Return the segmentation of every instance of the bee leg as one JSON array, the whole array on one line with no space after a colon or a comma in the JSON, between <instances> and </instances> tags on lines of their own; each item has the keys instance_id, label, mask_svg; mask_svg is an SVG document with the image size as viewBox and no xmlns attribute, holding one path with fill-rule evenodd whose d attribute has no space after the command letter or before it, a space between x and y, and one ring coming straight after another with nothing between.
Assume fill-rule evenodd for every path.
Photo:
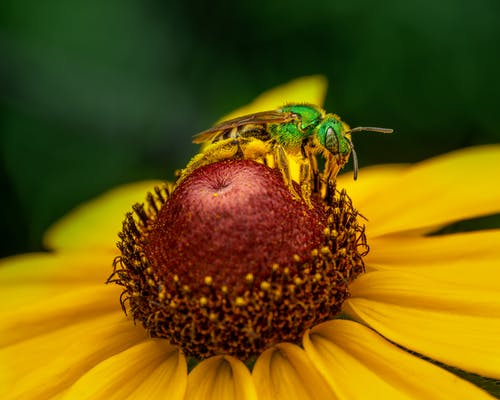
<instances>
[{"instance_id":1,"label":"bee leg","mask_svg":"<svg viewBox=\"0 0 500 400\"><path fill-rule=\"evenodd\" d=\"M268 150L262 157L263 164L273 169L278 167L276 160L277 160L275 151L272 151L276 148L277 144L276 143L272 141L267 142L268 146Z\"/></svg>"},{"instance_id":2,"label":"bee leg","mask_svg":"<svg viewBox=\"0 0 500 400\"><path fill-rule=\"evenodd\" d=\"M328 192L329 183L331 174L332 174L332 166L333 158L332 156L328 154L329 155L325 155L325 163L324 168L320 177L320 192L323 196L324 195Z\"/></svg>"},{"instance_id":3,"label":"bee leg","mask_svg":"<svg viewBox=\"0 0 500 400\"><path fill-rule=\"evenodd\" d=\"M341 168L342 164L338 161L336 157L332 155L327 155L325 165L322 176L322 182L323 188L328 187L329 184L334 184L337 176Z\"/></svg>"},{"instance_id":4,"label":"bee leg","mask_svg":"<svg viewBox=\"0 0 500 400\"><path fill-rule=\"evenodd\" d=\"M310 207L308 208L313 208L311 201L312 190L311 183L312 178L311 175L311 167L308 160L306 159L301 162L300 167L300 184L302 197L306 203Z\"/></svg>"},{"instance_id":5,"label":"bee leg","mask_svg":"<svg viewBox=\"0 0 500 400\"><path fill-rule=\"evenodd\" d=\"M309 157L312 173L312 184L315 192L319 192L320 190L320 174L319 172L318 163L316 155L311 152L310 151Z\"/></svg>"},{"instance_id":6,"label":"bee leg","mask_svg":"<svg viewBox=\"0 0 500 400\"><path fill-rule=\"evenodd\" d=\"M316 155L315 147L308 143L306 143L301 146L301 153L304 160L307 160L309 167L309 179L312 191L316 192L320 192L320 177Z\"/></svg>"},{"instance_id":7,"label":"bee leg","mask_svg":"<svg viewBox=\"0 0 500 400\"><path fill-rule=\"evenodd\" d=\"M281 172L283 177L284 182L287 186L293 197L297 200L301 199L300 195L298 194L293 186L293 182L291 177L290 172L287 155L283 147L277 144L274 149L274 157L275 163L278 168Z\"/></svg>"},{"instance_id":8,"label":"bee leg","mask_svg":"<svg viewBox=\"0 0 500 400\"><path fill-rule=\"evenodd\" d=\"M205 165L224 160L236 158L243 158L244 153L238 140L233 138L218 141L208 146L201 152L194 156L183 170L178 173L177 184L181 182L195 170L200 167Z\"/></svg>"},{"instance_id":9,"label":"bee leg","mask_svg":"<svg viewBox=\"0 0 500 400\"><path fill-rule=\"evenodd\" d=\"M271 153L272 145L270 141L263 141L258 139L252 138L240 138L239 141L240 149L237 155L242 154L240 158L245 159L254 160L263 163L267 165L267 161L268 157Z\"/></svg>"}]
</instances>

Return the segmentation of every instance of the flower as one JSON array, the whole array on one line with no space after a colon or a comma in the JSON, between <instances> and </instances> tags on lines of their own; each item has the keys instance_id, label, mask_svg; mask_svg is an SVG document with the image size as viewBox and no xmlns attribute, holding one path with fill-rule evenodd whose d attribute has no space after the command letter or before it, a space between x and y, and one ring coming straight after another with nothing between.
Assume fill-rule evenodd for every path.
<instances>
[{"instance_id":1,"label":"flower","mask_svg":"<svg viewBox=\"0 0 500 400\"><path fill-rule=\"evenodd\" d=\"M343 315L349 319L331 319L307 328L300 345L285 342L272 345L258 356L251 372L236 356L221 354L204 359L188 373L186 356L165 339L149 338L141 324L134 325L123 313L119 305L120 287L104 284L110 273L110 262L118 254L114 245L125 211L161 182L143 182L119 187L80 207L53 227L46 235L45 242L51 252L15 256L0 261L0 319L0 393L2 398L22 399L69 398L269 399L382 398L491 398L486 392L417 355L485 377L500 379L500 328L499 229L449 234L433 234L442 228L458 221L500 212L500 190L494 185L500 146L486 146L462 150L409 166L379 166L361 169L359 181L353 182L351 176L339 176L337 186L346 190L356 207L366 219L365 230L370 252L364 257L365 271L349 284L350 297L343 302ZM240 113L272 108L291 99L321 104L325 86L322 79L311 76L266 94Z\"/></svg>"}]
</instances>

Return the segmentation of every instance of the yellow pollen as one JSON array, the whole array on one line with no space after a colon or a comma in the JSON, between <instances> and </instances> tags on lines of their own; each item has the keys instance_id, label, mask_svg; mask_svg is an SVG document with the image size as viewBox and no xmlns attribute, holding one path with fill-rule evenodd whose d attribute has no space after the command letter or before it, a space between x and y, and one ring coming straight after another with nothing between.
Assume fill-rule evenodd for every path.
<instances>
[{"instance_id":1,"label":"yellow pollen","mask_svg":"<svg viewBox=\"0 0 500 400\"><path fill-rule=\"evenodd\" d=\"M204 307L205 306L208 304L208 299L206 297L202 296L199 300L199 302L200 306Z\"/></svg>"},{"instance_id":2,"label":"yellow pollen","mask_svg":"<svg viewBox=\"0 0 500 400\"><path fill-rule=\"evenodd\" d=\"M212 277L210 276L206 276L204 279L204 283L208 286L212 285L213 281Z\"/></svg>"},{"instance_id":3,"label":"yellow pollen","mask_svg":"<svg viewBox=\"0 0 500 400\"><path fill-rule=\"evenodd\" d=\"M222 293L227 294L228 292L228 287L225 285L224 284L221 288Z\"/></svg>"},{"instance_id":4,"label":"yellow pollen","mask_svg":"<svg viewBox=\"0 0 500 400\"><path fill-rule=\"evenodd\" d=\"M177 309L177 303L175 301L171 301L169 304L170 307L175 309L176 307Z\"/></svg>"},{"instance_id":5,"label":"yellow pollen","mask_svg":"<svg viewBox=\"0 0 500 400\"><path fill-rule=\"evenodd\" d=\"M274 263L271 268L272 268L273 273L274 272L277 272L279 268L279 265L276 263Z\"/></svg>"},{"instance_id":6,"label":"yellow pollen","mask_svg":"<svg viewBox=\"0 0 500 400\"><path fill-rule=\"evenodd\" d=\"M148 278L148 282L149 286L153 286L152 287L156 286L156 284L154 280L150 278L149 280Z\"/></svg>"},{"instance_id":7,"label":"yellow pollen","mask_svg":"<svg viewBox=\"0 0 500 400\"><path fill-rule=\"evenodd\" d=\"M294 254L293 257L294 261L296 262L300 262L301 260L300 256L298 254Z\"/></svg>"},{"instance_id":8,"label":"yellow pollen","mask_svg":"<svg viewBox=\"0 0 500 400\"><path fill-rule=\"evenodd\" d=\"M180 282L179 281L179 278L177 274L176 273L173 277L173 281L176 283Z\"/></svg>"},{"instance_id":9,"label":"yellow pollen","mask_svg":"<svg viewBox=\"0 0 500 400\"><path fill-rule=\"evenodd\" d=\"M347 252L346 248L340 248L338 251L338 252L341 256L345 256Z\"/></svg>"},{"instance_id":10,"label":"yellow pollen","mask_svg":"<svg viewBox=\"0 0 500 400\"><path fill-rule=\"evenodd\" d=\"M183 285L182 289L184 292L188 292L190 291L190 287L187 285Z\"/></svg>"},{"instance_id":11,"label":"yellow pollen","mask_svg":"<svg viewBox=\"0 0 500 400\"><path fill-rule=\"evenodd\" d=\"M331 231L329 227L325 227L323 231L324 235L328 237L330 235Z\"/></svg>"},{"instance_id":12,"label":"yellow pollen","mask_svg":"<svg viewBox=\"0 0 500 400\"><path fill-rule=\"evenodd\" d=\"M268 291L271 287L271 284L269 282L265 281L264 281L260 284L260 288L264 291Z\"/></svg>"},{"instance_id":13,"label":"yellow pollen","mask_svg":"<svg viewBox=\"0 0 500 400\"><path fill-rule=\"evenodd\" d=\"M216 192L214 192L213 195L215 197L217 197L219 194Z\"/></svg>"},{"instance_id":14,"label":"yellow pollen","mask_svg":"<svg viewBox=\"0 0 500 400\"><path fill-rule=\"evenodd\" d=\"M319 253L318 249L313 249L311 252L311 257L316 257L320 254Z\"/></svg>"},{"instance_id":15,"label":"yellow pollen","mask_svg":"<svg viewBox=\"0 0 500 400\"><path fill-rule=\"evenodd\" d=\"M245 280L249 283L253 282L254 278L254 277L252 273L248 273L245 278Z\"/></svg>"},{"instance_id":16,"label":"yellow pollen","mask_svg":"<svg viewBox=\"0 0 500 400\"><path fill-rule=\"evenodd\" d=\"M295 285L299 286L299 285L303 283L303 280L299 277L295 277L294 280Z\"/></svg>"},{"instance_id":17,"label":"yellow pollen","mask_svg":"<svg viewBox=\"0 0 500 400\"><path fill-rule=\"evenodd\" d=\"M330 248L326 246L325 246L321 248L321 253L324 255L328 255L326 254L330 253Z\"/></svg>"},{"instance_id":18,"label":"yellow pollen","mask_svg":"<svg viewBox=\"0 0 500 400\"><path fill-rule=\"evenodd\" d=\"M317 281L321 280L322 279L322 275L320 273L316 273L314 276L314 280Z\"/></svg>"},{"instance_id":19,"label":"yellow pollen","mask_svg":"<svg viewBox=\"0 0 500 400\"><path fill-rule=\"evenodd\" d=\"M240 307L246 305L246 303L245 299L241 297L237 297L235 300L235 305Z\"/></svg>"},{"instance_id":20,"label":"yellow pollen","mask_svg":"<svg viewBox=\"0 0 500 400\"><path fill-rule=\"evenodd\" d=\"M217 318L218 318L216 313L211 312L210 314L209 312L209 320L212 321L212 322L217 320Z\"/></svg>"}]
</instances>

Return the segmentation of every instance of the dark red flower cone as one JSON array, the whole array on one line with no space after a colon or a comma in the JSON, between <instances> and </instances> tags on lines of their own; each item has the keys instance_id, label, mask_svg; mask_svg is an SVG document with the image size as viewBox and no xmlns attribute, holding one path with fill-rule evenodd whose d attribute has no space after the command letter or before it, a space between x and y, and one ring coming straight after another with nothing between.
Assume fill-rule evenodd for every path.
<instances>
[{"instance_id":1,"label":"dark red flower cone","mask_svg":"<svg viewBox=\"0 0 500 400\"><path fill-rule=\"evenodd\" d=\"M367 250L362 227L348 197L330 188L329 195L312 194L312 207L294 198L284 183L279 171L249 160L230 160L207 165L196 170L171 193L164 188L156 190L145 205L134 206L136 216L127 215L119 246L123 255L116 260L112 280L125 287L121 303L154 336L163 337L180 346L188 355L201 358L216 354L231 354L245 360L273 344L284 341L299 342L304 331L315 324L333 318L339 313L342 303L349 294L348 283L364 270L362 257Z\"/></svg>"}]
</instances>

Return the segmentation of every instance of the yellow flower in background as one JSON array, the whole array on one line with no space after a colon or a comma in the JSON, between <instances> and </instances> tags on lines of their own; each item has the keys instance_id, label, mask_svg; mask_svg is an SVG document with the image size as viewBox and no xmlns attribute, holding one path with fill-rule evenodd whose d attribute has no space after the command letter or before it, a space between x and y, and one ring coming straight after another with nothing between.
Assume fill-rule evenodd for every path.
<instances>
[{"instance_id":1,"label":"yellow flower in background","mask_svg":"<svg viewBox=\"0 0 500 400\"><path fill-rule=\"evenodd\" d=\"M120 306L121 288L104 284L112 272L111 263L119 253L115 246L125 213L161 182L143 182L119 187L80 207L53 227L44 238L49 253L25 254L0 261L0 397L8 399L130 399L257 399L450 398L479 399L492 397L470 383L404 350L408 350L444 364L487 377L500 380L500 230L434 235L428 234L457 221L498 213L500 209L500 190L495 183L500 146L485 146L462 150L409 166L379 166L361 169L359 181L353 182L351 175L338 177L338 188L347 190L355 208L368 220L363 222L370 251L364 258L365 271L348 283L349 297L342 303L342 316L349 319L332 319L315 324L303 333L301 343L277 343L262 351L251 370L238 357L222 354L202 359L188 374L187 359L182 350L162 338L151 339L139 322L125 316ZM263 95L249 106L228 117L274 108L292 100L322 104L327 83L319 76L298 80Z\"/></svg>"}]
</instances>

